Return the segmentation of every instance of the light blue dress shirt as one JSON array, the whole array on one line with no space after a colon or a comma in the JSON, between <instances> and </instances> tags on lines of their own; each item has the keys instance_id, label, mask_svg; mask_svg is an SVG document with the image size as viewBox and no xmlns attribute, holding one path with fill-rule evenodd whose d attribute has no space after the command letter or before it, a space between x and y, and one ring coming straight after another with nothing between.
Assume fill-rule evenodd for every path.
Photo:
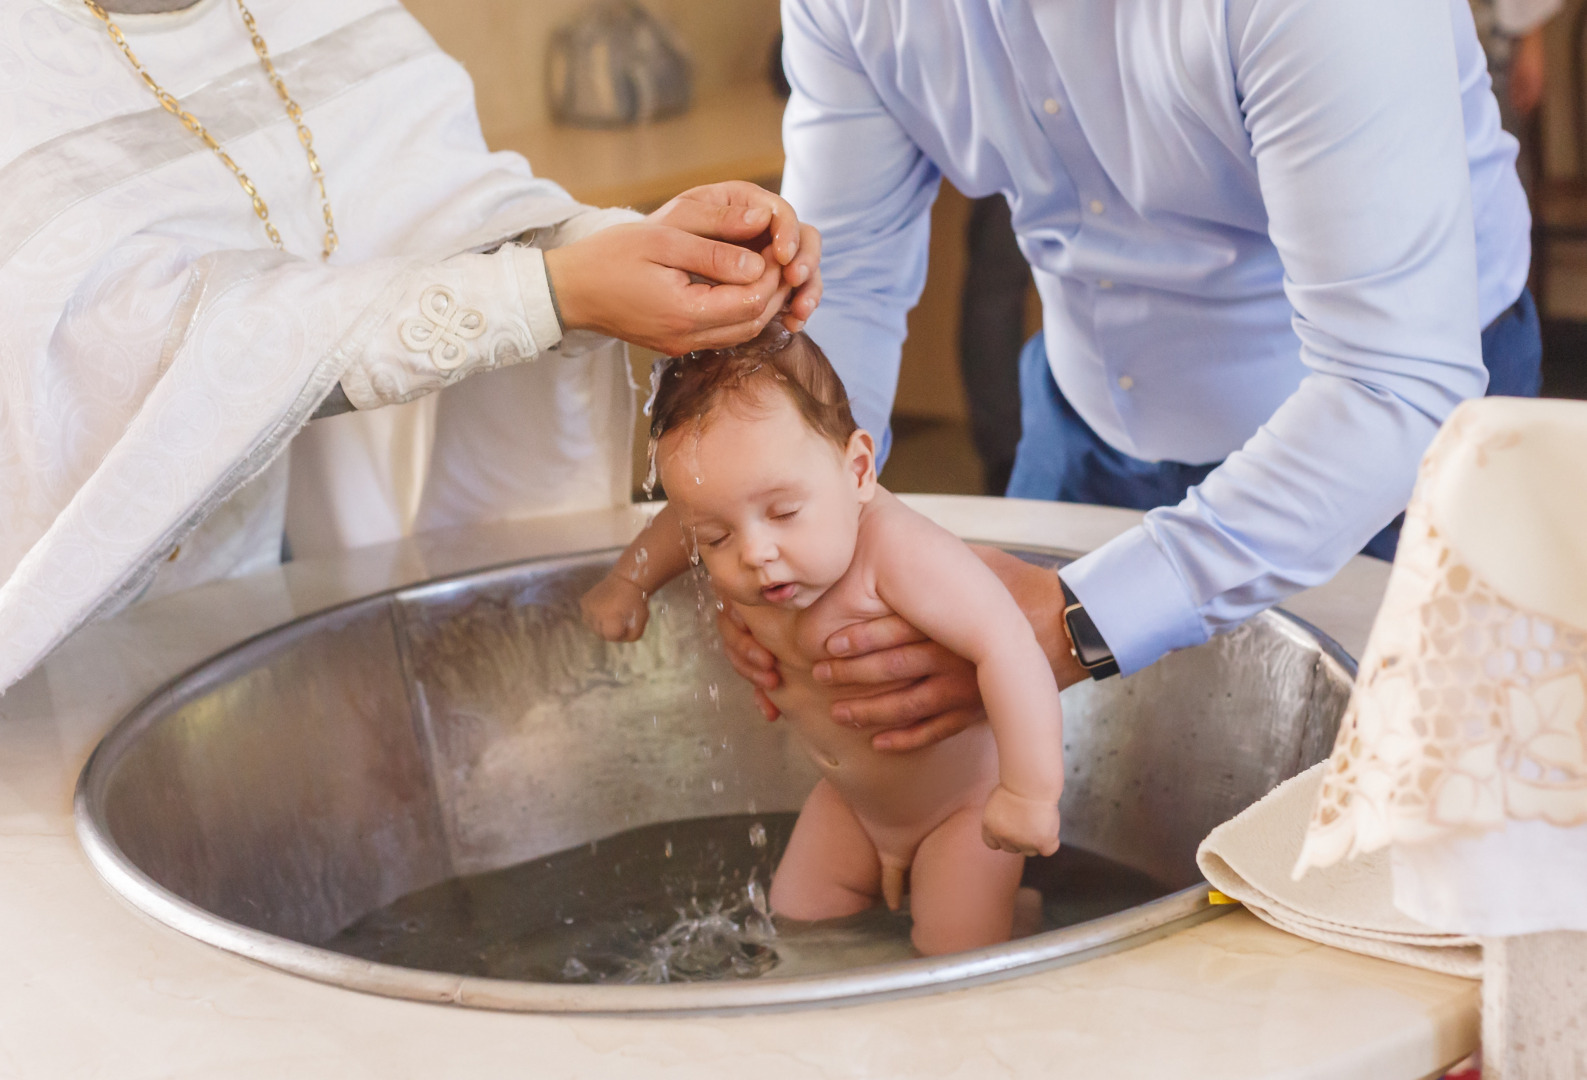
<instances>
[{"instance_id":1,"label":"light blue dress shirt","mask_svg":"<svg viewBox=\"0 0 1587 1080\"><path fill-rule=\"evenodd\" d=\"M785 118L785 195L824 235L825 300L808 327L843 376L862 427L886 431L908 311L918 300L926 272L930 210L941 176L972 198L1002 191L1042 298L1047 352L1057 385L1084 419L1111 445L1140 459L1223 464L1185 499L1064 570L1127 674L1235 624L1295 591L1328 579L1406 504L1420 456L1453 406L1485 390L1479 330L1520 296L1529 266L1529 215L1465 0L782 0L786 68L793 91Z\"/></svg>"}]
</instances>

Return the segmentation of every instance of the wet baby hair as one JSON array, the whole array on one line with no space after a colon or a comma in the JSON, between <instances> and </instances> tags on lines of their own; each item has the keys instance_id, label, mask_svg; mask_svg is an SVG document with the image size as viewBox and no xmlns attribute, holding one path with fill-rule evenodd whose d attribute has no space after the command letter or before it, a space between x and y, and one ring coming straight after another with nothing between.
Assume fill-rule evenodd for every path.
<instances>
[{"instance_id":1,"label":"wet baby hair","mask_svg":"<svg viewBox=\"0 0 1587 1080\"><path fill-rule=\"evenodd\" d=\"M666 361L657 381L651 411L651 439L658 440L668 432L691 421L704 420L718 408L739 404L753 408L760 394L772 386L787 394L809 427L843 448L857 428L843 383L820 348L804 332L790 332L776 319L755 338L732 348L700 351Z\"/></svg>"}]
</instances>

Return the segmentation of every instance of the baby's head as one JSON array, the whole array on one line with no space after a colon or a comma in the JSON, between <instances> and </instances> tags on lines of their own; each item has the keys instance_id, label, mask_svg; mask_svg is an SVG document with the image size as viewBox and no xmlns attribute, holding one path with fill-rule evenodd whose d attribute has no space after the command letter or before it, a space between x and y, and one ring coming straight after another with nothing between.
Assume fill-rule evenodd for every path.
<instances>
[{"instance_id":1,"label":"baby's head","mask_svg":"<svg viewBox=\"0 0 1587 1080\"><path fill-rule=\"evenodd\" d=\"M853 558L861 509L876 493L874 446L870 435L856 427L842 383L821 350L804 333L790 333L775 321L755 339L735 348L700 352L670 361L662 374L654 398L651 430L659 475L686 528L690 529L717 591L739 603L799 609L809 606L843 575Z\"/></svg>"}]
</instances>

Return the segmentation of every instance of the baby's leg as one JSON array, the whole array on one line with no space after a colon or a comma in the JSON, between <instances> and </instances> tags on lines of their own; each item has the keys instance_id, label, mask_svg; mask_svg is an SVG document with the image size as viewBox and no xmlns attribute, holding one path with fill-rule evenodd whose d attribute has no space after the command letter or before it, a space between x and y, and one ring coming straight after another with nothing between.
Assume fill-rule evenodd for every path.
<instances>
[{"instance_id":1,"label":"baby's leg","mask_svg":"<svg viewBox=\"0 0 1587 1080\"><path fill-rule=\"evenodd\" d=\"M879 890L881 869L875 846L839 793L824 779L819 782L804 804L782 859L774 875L769 897L774 913L804 921L842 917L864 911L875 904Z\"/></svg>"},{"instance_id":2,"label":"baby's leg","mask_svg":"<svg viewBox=\"0 0 1587 1080\"><path fill-rule=\"evenodd\" d=\"M978 803L956 811L921 842L911 870L910 912L913 918L913 943L922 954L937 955L1001 943L1011 937L1015 903L1024 861L1022 856L990 849L983 843L981 829L982 805Z\"/></svg>"}]
</instances>

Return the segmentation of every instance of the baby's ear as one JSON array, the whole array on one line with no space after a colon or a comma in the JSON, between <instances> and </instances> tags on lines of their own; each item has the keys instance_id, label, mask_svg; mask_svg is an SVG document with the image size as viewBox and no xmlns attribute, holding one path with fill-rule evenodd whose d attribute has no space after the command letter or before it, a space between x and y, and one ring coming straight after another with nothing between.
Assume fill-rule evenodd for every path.
<instances>
[{"instance_id":1,"label":"baby's ear","mask_svg":"<svg viewBox=\"0 0 1587 1080\"><path fill-rule=\"evenodd\" d=\"M845 451L845 466L856 483L860 503L869 502L874 496L877 486L875 446L871 435L862 429L858 429L851 435Z\"/></svg>"}]
</instances>

